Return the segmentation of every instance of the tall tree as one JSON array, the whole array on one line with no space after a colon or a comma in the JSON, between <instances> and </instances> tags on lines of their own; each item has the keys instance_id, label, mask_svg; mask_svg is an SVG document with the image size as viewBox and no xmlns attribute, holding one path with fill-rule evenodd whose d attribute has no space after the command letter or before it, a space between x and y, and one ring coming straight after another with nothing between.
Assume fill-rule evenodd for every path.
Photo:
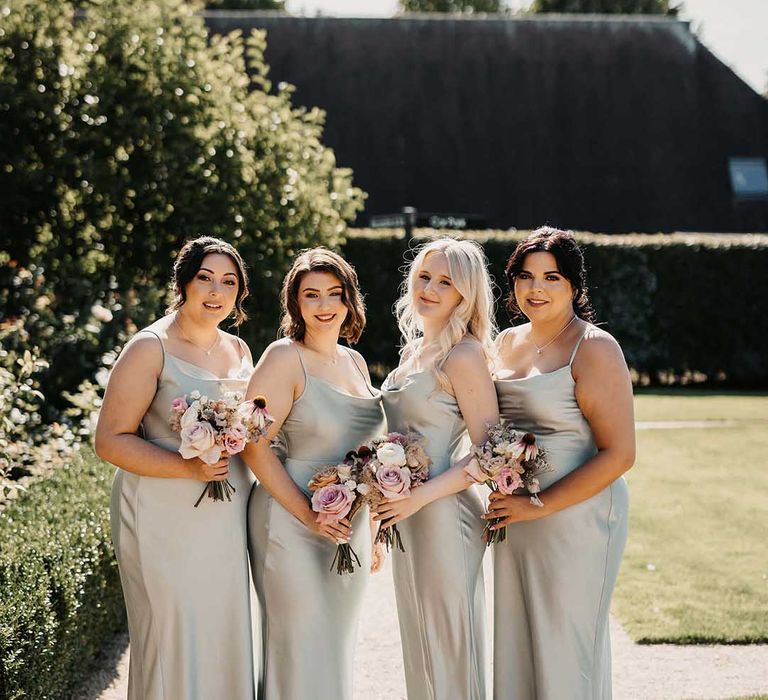
<instances>
[{"instance_id":1,"label":"tall tree","mask_svg":"<svg viewBox=\"0 0 768 700\"><path fill-rule=\"evenodd\" d=\"M504 2L501 0L400 0L400 6L403 11L410 12L430 12L453 13L480 13L485 12L492 13L501 12L504 8Z\"/></svg>"},{"instance_id":2,"label":"tall tree","mask_svg":"<svg viewBox=\"0 0 768 700\"><path fill-rule=\"evenodd\" d=\"M534 0L530 8L531 13L587 13L610 14L644 14L677 15L683 3L675 3L668 0Z\"/></svg>"}]
</instances>

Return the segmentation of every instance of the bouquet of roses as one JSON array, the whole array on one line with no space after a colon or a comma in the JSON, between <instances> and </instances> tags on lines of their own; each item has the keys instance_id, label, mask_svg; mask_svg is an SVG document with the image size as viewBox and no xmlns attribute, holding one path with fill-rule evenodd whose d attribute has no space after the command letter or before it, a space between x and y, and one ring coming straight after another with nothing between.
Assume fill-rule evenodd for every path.
<instances>
[{"instance_id":1,"label":"bouquet of roses","mask_svg":"<svg viewBox=\"0 0 768 700\"><path fill-rule=\"evenodd\" d=\"M406 435L396 432L391 432L362 445L352 456L363 466L364 481L370 485L367 500L374 507L384 499L393 501L410 497L412 489L422 485L428 478L432 461L423 448L420 435L412 432ZM388 551L395 545L401 551L405 551L399 531L396 524L379 530L376 541L385 545Z\"/></svg>"},{"instance_id":2,"label":"bouquet of roses","mask_svg":"<svg viewBox=\"0 0 768 700\"><path fill-rule=\"evenodd\" d=\"M266 409L266 400L262 395L246 402L241 392L227 392L218 399L211 399L194 390L189 394L174 399L171 405L170 427L172 431L181 433L181 444L178 451L186 459L198 457L207 464L214 464L220 460L223 454L234 455L242 451L247 443L263 437L274 420ZM198 507L206 494L215 501L231 500L231 493L235 493L235 488L228 480L208 482L194 506Z\"/></svg>"},{"instance_id":3,"label":"bouquet of roses","mask_svg":"<svg viewBox=\"0 0 768 700\"><path fill-rule=\"evenodd\" d=\"M525 488L530 496L530 502L539 507L544 506L538 496L540 489L538 475L552 470L547 461L545 453L537 444L533 434L515 430L510 422L501 419L499 423L489 428L487 441L481 446L472 446L473 457L464 469L474 481L485 483L491 490L510 495L520 488ZM485 526L484 535L487 545L506 540L506 528L491 530L491 526L500 522L503 518L494 518Z\"/></svg>"},{"instance_id":4,"label":"bouquet of roses","mask_svg":"<svg viewBox=\"0 0 768 700\"><path fill-rule=\"evenodd\" d=\"M324 523L339 521L346 517L351 520L363 505L370 488L363 480L360 465L350 456L355 453L349 453L342 464L324 467L316 473L308 483L308 487L312 494L311 502L313 510L318 513L317 522ZM355 564L360 565L360 560L349 543L339 543L330 568L331 572L336 567L337 574L353 573Z\"/></svg>"}]
</instances>

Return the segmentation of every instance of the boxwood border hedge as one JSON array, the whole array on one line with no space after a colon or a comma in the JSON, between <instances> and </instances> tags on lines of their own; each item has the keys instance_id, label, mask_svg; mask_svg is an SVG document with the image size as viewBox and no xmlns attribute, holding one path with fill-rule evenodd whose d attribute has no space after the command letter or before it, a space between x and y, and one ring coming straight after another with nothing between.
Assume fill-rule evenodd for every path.
<instances>
[{"instance_id":1,"label":"boxwood border hedge","mask_svg":"<svg viewBox=\"0 0 768 700\"><path fill-rule=\"evenodd\" d=\"M126 626L122 592L110 537L109 504L113 468L100 461L89 448L84 449L71 463L56 469L51 477L34 484L0 512L0 700L60 700L70 696L98 653L111 638Z\"/></svg>"},{"instance_id":2,"label":"boxwood border hedge","mask_svg":"<svg viewBox=\"0 0 768 700\"><path fill-rule=\"evenodd\" d=\"M611 235L576 232L585 250L590 292L599 322L620 341L637 384L703 383L748 388L768 388L768 326L765 316L768 305L768 235L746 234L639 234ZM454 233L417 228L409 249L401 230L356 229L349 231L342 251L357 270L366 297L368 324L359 347L379 378L396 364L399 337L392 313L405 261L412 259L412 248L424 238ZM508 292L503 272L504 265L515 244L529 232L471 231L459 235L481 241L489 259L490 269L498 285L497 320L501 329L509 324L502 300Z\"/></svg>"}]
</instances>

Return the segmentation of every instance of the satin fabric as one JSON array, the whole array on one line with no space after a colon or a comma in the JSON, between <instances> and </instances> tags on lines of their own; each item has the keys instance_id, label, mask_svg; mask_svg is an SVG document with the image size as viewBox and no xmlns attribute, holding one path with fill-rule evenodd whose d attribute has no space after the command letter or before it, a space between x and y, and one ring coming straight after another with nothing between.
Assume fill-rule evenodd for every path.
<instances>
[{"instance_id":1,"label":"satin fabric","mask_svg":"<svg viewBox=\"0 0 768 700\"><path fill-rule=\"evenodd\" d=\"M393 574L402 644L408 700L486 700L485 608L482 563L485 547L482 537L484 506L474 487L463 492L435 501L398 524L405 551L393 550ZM440 389L432 372L415 372L395 386L390 375L381 387L389 431L405 432L414 431L422 435L425 449L433 461L429 476L441 474L468 451L469 443L465 423L454 397Z\"/></svg>"},{"instance_id":2,"label":"satin fabric","mask_svg":"<svg viewBox=\"0 0 768 700\"><path fill-rule=\"evenodd\" d=\"M209 700L213 698L255 700L246 526L246 508L254 477L236 456L230 462L230 481L236 489L231 502L215 502L205 497L197 508L193 508L205 485L193 479L148 478L117 468L112 490L111 517L113 541L118 562L127 612L131 649L127 700ZM164 362L156 394L140 425L145 439L172 452L179 448L179 435L170 431L169 420L172 399L195 390L214 398L226 391L244 391L252 368L246 357L232 376L220 378L204 369L167 353L163 346ZM150 330L164 346L165 333L158 326Z\"/></svg>"},{"instance_id":3,"label":"satin fabric","mask_svg":"<svg viewBox=\"0 0 768 700\"><path fill-rule=\"evenodd\" d=\"M358 623L371 565L371 537L368 507L361 509L354 518L351 544L361 562L352 575L340 575L330 570L336 548L333 543L311 532L271 497L263 487L256 485L252 491L249 507L249 543L252 570L262 617L262 650L258 684L259 698L269 700L298 700L317 699L351 700L353 691L353 658ZM281 451L285 469L300 489L309 497L307 483L319 467L340 463L348 451L384 432L385 427L380 395L369 388L370 395L359 397L348 394L328 382L305 372L305 390L295 402L281 429Z\"/></svg>"},{"instance_id":4,"label":"satin fabric","mask_svg":"<svg viewBox=\"0 0 768 700\"><path fill-rule=\"evenodd\" d=\"M498 700L606 700L612 697L609 625L609 607L627 536L628 492L623 476L592 498L543 518L509 525L505 542L494 544L494 698ZM588 423L577 404L571 366L582 339L578 340L568 365L554 371L525 378L495 381L501 415L519 429L535 433L539 445L544 448L553 471L540 476L541 487L545 490L598 452Z\"/></svg>"}]
</instances>

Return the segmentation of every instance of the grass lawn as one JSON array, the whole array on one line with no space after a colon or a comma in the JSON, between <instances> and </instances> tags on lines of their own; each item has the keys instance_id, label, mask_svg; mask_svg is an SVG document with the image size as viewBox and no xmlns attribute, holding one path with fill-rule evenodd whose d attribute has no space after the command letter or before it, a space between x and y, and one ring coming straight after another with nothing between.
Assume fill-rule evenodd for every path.
<instances>
[{"instance_id":1,"label":"grass lawn","mask_svg":"<svg viewBox=\"0 0 768 700\"><path fill-rule=\"evenodd\" d=\"M735 420L733 427L638 430L638 459L627 475L630 489L630 534L612 608L632 638L640 643L741 643L768 642L768 394L716 393L676 390L653 393L641 391L636 398L637 420Z\"/></svg>"}]
</instances>

